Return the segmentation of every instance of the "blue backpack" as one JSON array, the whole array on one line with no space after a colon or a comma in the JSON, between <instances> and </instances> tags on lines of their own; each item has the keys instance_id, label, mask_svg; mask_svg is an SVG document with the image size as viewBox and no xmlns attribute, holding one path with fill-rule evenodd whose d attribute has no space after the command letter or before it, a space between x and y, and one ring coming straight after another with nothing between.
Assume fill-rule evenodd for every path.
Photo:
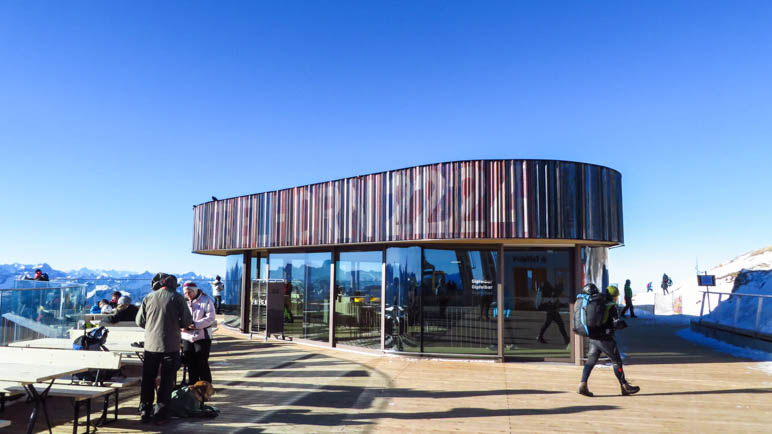
<instances>
[{"instance_id":1,"label":"blue backpack","mask_svg":"<svg viewBox=\"0 0 772 434\"><path fill-rule=\"evenodd\" d=\"M574 311L573 331L579 335L587 337L598 334L602 329L603 319L605 311L604 297L594 284L590 284L585 287L585 292L581 294L577 295Z\"/></svg>"}]
</instances>

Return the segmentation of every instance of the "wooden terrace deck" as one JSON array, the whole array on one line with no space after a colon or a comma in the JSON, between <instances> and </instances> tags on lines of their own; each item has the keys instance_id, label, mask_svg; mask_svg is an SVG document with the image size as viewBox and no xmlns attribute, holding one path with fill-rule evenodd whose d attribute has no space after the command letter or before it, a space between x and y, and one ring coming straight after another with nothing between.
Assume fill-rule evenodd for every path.
<instances>
[{"instance_id":1,"label":"wooden terrace deck","mask_svg":"<svg viewBox=\"0 0 772 434\"><path fill-rule=\"evenodd\" d=\"M138 394L123 392L119 421L98 429L100 433L167 432L326 432L330 431L429 432L738 432L770 432L772 420L772 371L761 369L765 365L726 356L681 340L672 332L686 326L664 325L643 320L633 320L623 339L623 348L631 357L625 371L629 379L643 389L637 396L622 397L610 368L597 366L590 380L590 388L597 395L591 399L574 393L582 370L579 366L550 363L499 363L479 361L452 361L375 356L285 343L265 343L260 340L251 341L219 330L211 359L217 392L211 404L221 408L221 416L213 419L175 420L161 427L141 424L137 412ZM71 404L60 399L51 399L52 419L55 433L71 433ZM11 419L12 425L4 432L22 432L29 412L28 404L15 404L0 414L0 419ZM45 424L38 421L37 429L42 430Z\"/></svg>"}]
</instances>

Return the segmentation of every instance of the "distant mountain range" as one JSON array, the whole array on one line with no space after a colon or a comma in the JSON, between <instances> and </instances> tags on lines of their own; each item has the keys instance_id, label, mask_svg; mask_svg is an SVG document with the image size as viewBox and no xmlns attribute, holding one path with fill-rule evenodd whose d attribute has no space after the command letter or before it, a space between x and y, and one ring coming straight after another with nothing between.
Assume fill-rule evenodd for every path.
<instances>
[{"instance_id":1,"label":"distant mountain range","mask_svg":"<svg viewBox=\"0 0 772 434\"><path fill-rule=\"evenodd\" d=\"M15 287L15 281L22 279L26 276L32 278L37 268L48 275L50 280L86 284L87 300L92 303L103 298L109 299L112 292L118 290L126 295L130 295L135 302L140 300L151 290L150 283L155 274L148 271L140 273L128 271L81 268L77 270L63 271L54 269L50 265L45 263L33 265L13 263L14 264L0 264L0 289L10 289ZM194 281L206 294L211 294L211 287L210 282L215 279L211 276L205 276L189 272L176 275L181 284L188 280Z\"/></svg>"}]
</instances>

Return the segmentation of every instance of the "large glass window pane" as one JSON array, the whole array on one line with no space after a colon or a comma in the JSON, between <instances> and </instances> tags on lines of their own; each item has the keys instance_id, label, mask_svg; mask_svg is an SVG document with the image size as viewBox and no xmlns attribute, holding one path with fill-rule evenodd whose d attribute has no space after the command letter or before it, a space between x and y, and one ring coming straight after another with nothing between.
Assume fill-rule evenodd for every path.
<instances>
[{"instance_id":1,"label":"large glass window pane","mask_svg":"<svg viewBox=\"0 0 772 434\"><path fill-rule=\"evenodd\" d=\"M226 256L226 269L222 302L222 311L225 317L225 324L232 327L241 327L241 321L240 312L241 302L243 259L243 254L236 254Z\"/></svg>"},{"instance_id":2,"label":"large glass window pane","mask_svg":"<svg viewBox=\"0 0 772 434\"><path fill-rule=\"evenodd\" d=\"M377 349L380 347L382 261L382 251L372 251L368 252L341 252L336 264L335 339L339 343Z\"/></svg>"},{"instance_id":3,"label":"large glass window pane","mask_svg":"<svg viewBox=\"0 0 772 434\"><path fill-rule=\"evenodd\" d=\"M299 253L271 254L268 259L269 279L286 279L284 329L287 336L323 341L329 341L329 311L330 273L331 255L328 251L318 253Z\"/></svg>"},{"instance_id":4,"label":"large glass window pane","mask_svg":"<svg viewBox=\"0 0 772 434\"><path fill-rule=\"evenodd\" d=\"M505 355L526 358L568 358L570 354L569 341L569 307L571 292L570 286L572 279L569 250L523 250L505 252L502 266L504 267L504 310L500 313L504 315L504 333Z\"/></svg>"},{"instance_id":5,"label":"large glass window pane","mask_svg":"<svg viewBox=\"0 0 772 434\"><path fill-rule=\"evenodd\" d=\"M420 295L421 257L421 247L408 247L406 248L388 248L386 252L386 277L385 322L385 349L395 351L420 352L421 346Z\"/></svg>"},{"instance_id":6,"label":"large glass window pane","mask_svg":"<svg viewBox=\"0 0 772 434\"><path fill-rule=\"evenodd\" d=\"M478 250L456 249L452 250L436 249L423 249L422 274L423 351L429 353L442 353L497 354L497 325L491 309L497 280L497 252L490 250Z\"/></svg>"}]
</instances>

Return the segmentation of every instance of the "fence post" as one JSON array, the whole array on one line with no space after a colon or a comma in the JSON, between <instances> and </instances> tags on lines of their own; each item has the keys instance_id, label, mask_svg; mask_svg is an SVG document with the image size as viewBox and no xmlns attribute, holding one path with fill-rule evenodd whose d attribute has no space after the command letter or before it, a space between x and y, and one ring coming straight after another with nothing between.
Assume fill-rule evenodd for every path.
<instances>
[{"instance_id":1,"label":"fence post","mask_svg":"<svg viewBox=\"0 0 772 434\"><path fill-rule=\"evenodd\" d=\"M755 328L754 328L758 333L759 329L764 298L765 297L758 297L758 302L756 316L755 324Z\"/></svg>"},{"instance_id":2,"label":"fence post","mask_svg":"<svg viewBox=\"0 0 772 434\"><path fill-rule=\"evenodd\" d=\"M734 320L733 324L736 326L738 321L739 313L740 309L741 299L742 296L736 294L737 300L735 307Z\"/></svg>"},{"instance_id":3,"label":"fence post","mask_svg":"<svg viewBox=\"0 0 772 434\"><path fill-rule=\"evenodd\" d=\"M707 292L703 292L702 297L701 307L700 312L699 321L697 322L701 322L703 314L705 302L706 295L708 294Z\"/></svg>"}]
</instances>

